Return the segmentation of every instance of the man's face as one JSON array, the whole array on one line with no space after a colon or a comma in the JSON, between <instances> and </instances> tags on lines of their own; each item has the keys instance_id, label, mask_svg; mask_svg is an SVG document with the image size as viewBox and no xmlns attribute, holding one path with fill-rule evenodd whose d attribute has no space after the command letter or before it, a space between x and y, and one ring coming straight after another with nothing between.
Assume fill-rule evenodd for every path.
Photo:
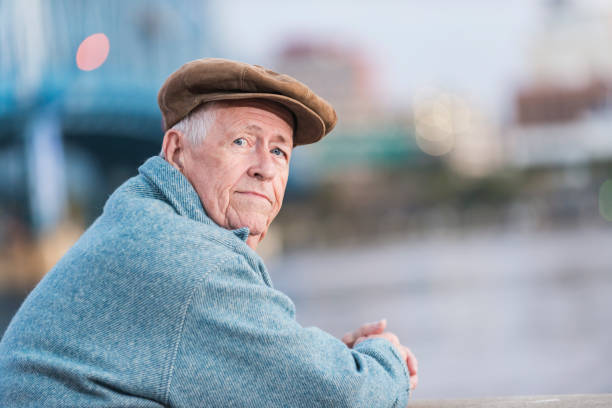
<instances>
[{"instance_id":1,"label":"man's face","mask_svg":"<svg viewBox=\"0 0 612 408\"><path fill-rule=\"evenodd\" d=\"M207 213L215 223L229 230L248 226L250 233L247 244L254 248L263 237L272 221L280 210L288 177L289 163L292 150L293 122L292 115L280 105L262 100L242 100L229 103L217 108L215 120L201 144L196 146L186 144L183 167L183 172L196 190Z\"/></svg>"}]
</instances>

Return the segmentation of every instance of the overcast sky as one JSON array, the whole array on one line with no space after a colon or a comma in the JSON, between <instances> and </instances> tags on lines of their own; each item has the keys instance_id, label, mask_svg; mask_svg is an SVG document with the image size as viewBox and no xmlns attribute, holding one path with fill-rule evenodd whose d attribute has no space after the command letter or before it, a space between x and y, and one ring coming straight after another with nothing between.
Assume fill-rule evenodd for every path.
<instances>
[{"instance_id":1,"label":"overcast sky","mask_svg":"<svg viewBox=\"0 0 612 408\"><path fill-rule=\"evenodd\" d=\"M505 1L479 0L345 1L313 0L306 2L267 0L252 2L236 0L214 0L211 4L212 32L217 35L216 42L227 56L255 63L270 64L278 50L291 38L311 38L317 42L331 41L359 51L367 57L373 69L381 74L373 82L379 86L383 102L393 106L407 105L420 89L432 86L459 93L493 116L502 116L512 92L526 76L527 56L529 47L544 21L544 0L519 0ZM580 0L581 6L605 5L607 0Z\"/></svg>"}]
</instances>

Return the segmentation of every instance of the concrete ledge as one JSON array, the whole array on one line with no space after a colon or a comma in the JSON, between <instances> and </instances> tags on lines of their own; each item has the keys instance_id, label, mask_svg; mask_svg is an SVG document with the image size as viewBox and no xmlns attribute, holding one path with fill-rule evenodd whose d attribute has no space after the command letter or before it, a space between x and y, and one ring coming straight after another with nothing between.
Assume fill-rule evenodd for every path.
<instances>
[{"instance_id":1,"label":"concrete ledge","mask_svg":"<svg viewBox=\"0 0 612 408\"><path fill-rule=\"evenodd\" d=\"M503 397L489 398L434 400L419 400L411 401L408 406L410 408L524 408L546 408L551 407L568 408L573 407L604 408L608 408L612 407L612 394L578 394L574 395L562 395L540 396L518 397Z\"/></svg>"}]
</instances>

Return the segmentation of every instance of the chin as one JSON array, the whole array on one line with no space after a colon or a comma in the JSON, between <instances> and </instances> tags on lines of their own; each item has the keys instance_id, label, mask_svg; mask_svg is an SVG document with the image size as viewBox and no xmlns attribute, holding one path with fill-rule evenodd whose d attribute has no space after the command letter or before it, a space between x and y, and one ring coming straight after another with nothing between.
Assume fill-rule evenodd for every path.
<instances>
[{"instance_id":1,"label":"chin","mask_svg":"<svg viewBox=\"0 0 612 408\"><path fill-rule=\"evenodd\" d=\"M250 216L246 216L243 214L240 216L231 217L226 224L228 229L234 229L245 228L245 227L249 229L250 234L258 234L262 231L265 231L267 228L267 218L262 217L257 214Z\"/></svg>"},{"instance_id":2,"label":"chin","mask_svg":"<svg viewBox=\"0 0 612 408\"><path fill-rule=\"evenodd\" d=\"M245 226L249 228L249 231L250 235L256 235L265 234L268 228L268 224L266 223L258 222L255 222L251 223L247 223Z\"/></svg>"}]
</instances>

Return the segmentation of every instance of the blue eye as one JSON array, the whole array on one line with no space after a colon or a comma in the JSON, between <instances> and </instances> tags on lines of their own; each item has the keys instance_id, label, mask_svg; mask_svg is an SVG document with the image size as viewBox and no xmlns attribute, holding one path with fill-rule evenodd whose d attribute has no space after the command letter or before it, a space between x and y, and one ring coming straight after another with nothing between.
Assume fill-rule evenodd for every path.
<instances>
[{"instance_id":1,"label":"blue eye","mask_svg":"<svg viewBox=\"0 0 612 408\"><path fill-rule=\"evenodd\" d=\"M282 150L278 148L275 148L270 151L275 155L280 156L284 156L285 154Z\"/></svg>"},{"instance_id":2,"label":"blue eye","mask_svg":"<svg viewBox=\"0 0 612 408\"><path fill-rule=\"evenodd\" d=\"M241 146L245 145L246 141L244 138L239 138L235 140L234 139L233 143L239 146Z\"/></svg>"}]
</instances>

